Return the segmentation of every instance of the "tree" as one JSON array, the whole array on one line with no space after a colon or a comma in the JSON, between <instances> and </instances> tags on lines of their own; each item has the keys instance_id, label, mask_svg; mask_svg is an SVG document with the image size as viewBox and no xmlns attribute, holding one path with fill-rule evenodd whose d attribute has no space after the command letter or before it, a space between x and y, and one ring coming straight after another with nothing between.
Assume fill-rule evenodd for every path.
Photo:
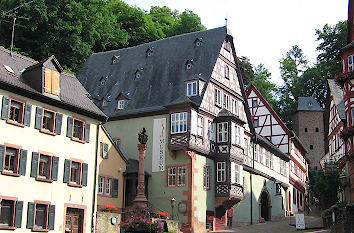
<instances>
[{"instance_id":1,"label":"tree","mask_svg":"<svg viewBox=\"0 0 354 233\"><path fill-rule=\"evenodd\" d=\"M241 56L240 58L239 56L239 61L240 69L242 76L244 84L244 85L248 85L254 80L255 76L254 69L253 71L253 66L251 63L249 58L245 56Z\"/></svg>"},{"instance_id":2,"label":"tree","mask_svg":"<svg viewBox=\"0 0 354 233\"><path fill-rule=\"evenodd\" d=\"M206 28L201 24L201 20L199 16L191 11L192 10L186 10L183 12L177 17L176 22L172 28L171 29L171 36L190 32L195 31L205 30Z\"/></svg>"}]
</instances>

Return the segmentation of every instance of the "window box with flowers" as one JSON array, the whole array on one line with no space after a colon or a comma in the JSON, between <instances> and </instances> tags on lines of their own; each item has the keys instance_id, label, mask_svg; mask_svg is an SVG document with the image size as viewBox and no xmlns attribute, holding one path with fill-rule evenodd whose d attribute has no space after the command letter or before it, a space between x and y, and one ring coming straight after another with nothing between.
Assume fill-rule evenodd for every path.
<instances>
[{"instance_id":1,"label":"window box with flowers","mask_svg":"<svg viewBox=\"0 0 354 233\"><path fill-rule=\"evenodd\" d=\"M345 83L348 81L349 81L354 78L354 71L350 72L346 72L338 74L334 79L334 80L338 86L341 86L339 87L343 88Z\"/></svg>"},{"instance_id":2,"label":"window box with flowers","mask_svg":"<svg viewBox=\"0 0 354 233\"><path fill-rule=\"evenodd\" d=\"M349 126L351 127L346 127L341 131L340 136L344 141L347 141L350 137L354 135L354 126Z\"/></svg>"},{"instance_id":3,"label":"window box with flowers","mask_svg":"<svg viewBox=\"0 0 354 233\"><path fill-rule=\"evenodd\" d=\"M105 212L109 212L110 213L118 210L118 208L110 203L109 205L102 205L101 210L101 211Z\"/></svg>"},{"instance_id":4,"label":"window box with flowers","mask_svg":"<svg viewBox=\"0 0 354 233\"><path fill-rule=\"evenodd\" d=\"M162 224L161 222L153 222L149 219L145 219L141 217L136 217L131 220L124 222L120 224L121 229L123 229L125 233L129 232L152 233L162 233L163 229Z\"/></svg>"},{"instance_id":5,"label":"window box with flowers","mask_svg":"<svg viewBox=\"0 0 354 233\"><path fill-rule=\"evenodd\" d=\"M170 217L170 215L166 212L161 211L157 211L158 216L162 219L169 219Z\"/></svg>"}]
</instances>

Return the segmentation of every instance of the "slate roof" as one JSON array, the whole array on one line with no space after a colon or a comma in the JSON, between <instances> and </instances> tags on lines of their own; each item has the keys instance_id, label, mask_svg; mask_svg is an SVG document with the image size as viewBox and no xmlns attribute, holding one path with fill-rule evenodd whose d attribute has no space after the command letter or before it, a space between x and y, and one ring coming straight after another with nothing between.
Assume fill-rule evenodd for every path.
<instances>
[{"instance_id":1,"label":"slate roof","mask_svg":"<svg viewBox=\"0 0 354 233\"><path fill-rule=\"evenodd\" d=\"M60 89L60 98L51 98L34 89L27 83L23 80L21 74L28 68L32 66L32 68L44 62L38 62L30 58L29 58L13 52L11 57L10 51L1 46L0 47L0 88L3 89L7 88L10 92L18 92L18 94L44 102L55 105L62 108L77 112L81 114L86 115L105 121L106 116L88 97L88 93L75 76L65 72L61 72ZM14 72L13 74L7 70L5 66L10 67Z\"/></svg>"},{"instance_id":2,"label":"slate roof","mask_svg":"<svg viewBox=\"0 0 354 233\"><path fill-rule=\"evenodd\" d=\"M297 111L324 111L324 110L318 103L314 97L299 97L298 99L297 106L296 112Z\"/></svg>"},{"instance_id":3,"label":"slate roof","mask_svg":"<svg viewBox=\"0 0 354 233\"><path fill-rule=\"evenodd\" d=\"M333 98L333 100L336 106L339 116L342 120L344 120L346 119L345 112L345 107L344 103L343 92L341 88L337 85L333 79L328 79L328 87L329 85L330 94Z\"/></svg>"},{"instance_id":4,"label":"slate roof","mask_svg":"<svg viewBox=\"0 0 354 233\"><path fill-rule=\"evenodd\" d=\"M85 63L79 73L78 78L91 95L96 105L100 106L104 113L110 117L124 116L130 114L147 112L152 109L157 110L166 110L168 106L187 103L194 104L199 106L208 83L222 45L228 34L226 26L213 29L179 35L133 47L110 51L92 54ZM185 81L197 78L197 77L206 82L201 96L188 98L186 95ZM126 103L124 110L117 110L116 98L121 94L127 96ZM107 100L107 104L103 107L100 103L103 97ZM138 79L136 76L136 71L141 75ZM191 64L191 68L187 69L187 64ZM200 42L199 47L196 43L197 39ZM147 51L152 51L149 57ZM100 81L100 80L104 81L102 86ZM113 58L116 62L111 62Z\"/></svg>"}]
</instances>

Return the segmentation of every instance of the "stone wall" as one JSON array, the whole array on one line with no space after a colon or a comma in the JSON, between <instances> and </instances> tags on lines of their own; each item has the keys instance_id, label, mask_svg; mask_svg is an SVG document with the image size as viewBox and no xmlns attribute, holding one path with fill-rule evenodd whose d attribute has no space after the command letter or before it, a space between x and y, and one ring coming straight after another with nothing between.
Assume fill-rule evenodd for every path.
<instances>
[{"instance_id":1,"label":"stone wall","mask_svg":"<svg viewBox=\"0 0 354 233\"><path fill-rule=\"evenodd\" d=\"M102 212L97 212L96 227L96 233L115 233L120 232L120 228L119 226L121 219L121 214L116 213ZM116 223L114 224L113 225L112 218L116 217Z\"/></svg>"}]
</instances>

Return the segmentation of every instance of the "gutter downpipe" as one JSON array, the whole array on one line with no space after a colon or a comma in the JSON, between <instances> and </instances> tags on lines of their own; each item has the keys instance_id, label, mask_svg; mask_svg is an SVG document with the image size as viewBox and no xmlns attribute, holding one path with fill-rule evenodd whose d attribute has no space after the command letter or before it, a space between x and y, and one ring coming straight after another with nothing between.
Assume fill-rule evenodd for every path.
<instances>
[{"instance_id":1,"label":"gutter downpipe","mask_svg":"<svg viewBox=\"0 0 354 233\"><path fill-rule=\"evenodd\" d=\"M250 223L253 224L253 205L252 196L253 192L252 185L253 187L252 182L252 174L250 171L250 207L251 207L250 211L251 219ZM252 158L252 169L254 169L254 156L256 152L256 135L254 135L253 149Z\"/></svg>"},{"instance_id":2,"label":"gutter downpipe","mask_svg":"<svg viewBox=\"0 0 354 233\"><path fill-rule=\"evenodd\" d=\"M95 162L94 179L94 183L93 198L92 209L93 211L91 219L91 233L96 232L95 225L95 220L97 216L95 206L96 208L96 197L97 199L96 191L97 173L98 168L97 167L98 163L98 159L99 141L99 135L100 127L102 124L102 122L97 125L96 141L96 145Z\"/></svg>"}]
</instances>

